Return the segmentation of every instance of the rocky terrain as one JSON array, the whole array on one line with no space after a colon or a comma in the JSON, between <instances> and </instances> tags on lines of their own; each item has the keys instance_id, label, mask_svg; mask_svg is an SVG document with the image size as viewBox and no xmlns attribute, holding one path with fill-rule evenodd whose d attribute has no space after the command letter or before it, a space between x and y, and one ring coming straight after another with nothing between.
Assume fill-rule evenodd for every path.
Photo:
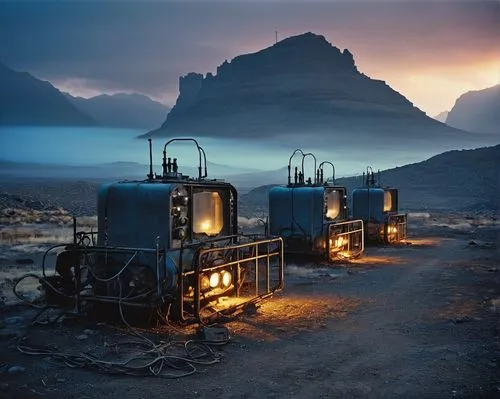
<instances>
[{"instance_id":1,"label":"rocky terrain","mask_svg":"<svg viewBox=\"0 0 500 399\"><path fill-rule=\"evenodd\" d=\"M401 191L400 206L409 211L409 240L404 245L367 247L363 258L331 265L286 259L285 290L257 307L224 322L232 337L226 345L212 345L203 359L184 349L185 342L197 338L194 327L169 323L150 329L133 329L121 324L100 322L57 308L47 307L38 279L44 250L55 244L64 245L72 242L72 216L77 214L77 230L95 231L95 211L96 182L61 179L5 178L0 182L0 398L60 397L65 398L140 398L172 395L192 398L333 397L495 398L500 391L499 357L500 262L498 222L498 163L500 146L469 151L452 151L419 163L382 172L382 183L397 185ZM258 217L267 213L267 189L264 185L240 197L239 226L247 231L262 229ZM138 364L140 376L126 375L118 369L102 365L136 356L143 362L160 344L183 365L171 367L171 360L162 362L161 377L154 369ZM48 255L46 267L49 274L53 273L55 255Z\"/></svg>"},{"instance_id":2,"label":"rocky terrain","mask_svg":"<svg viewBox=\"0 0 500 399\"><path fill-rule=\"evenodd\" d=\"M96 215L96 199L98 183L83 181L75 181L56 179L37 180L25 179L17 180L1 181L0 188L3 192L0 196L0 208L18 208L24 210L47 211L51 211L62 208L68 211L71 215L78 216Z\"/></svg>"},{"instance_id":3,"label":"rocky terrain","mask_svg":"<svg viewBox=\"0 0 500 399\"><path fill-rule=\"evenodd\" d=\"M454 106L450 111L446 119L446 125L473 132L478 132L494 134L500 137L500 84L495 86L481 90L468 92L458 98Z\"/></svg>"},{"instance_id":4,"label":"rocky terrain","mask_svg":"<svg viewBox=\"0 0 500 399\"><path fill-rule=\"evenodd\" d=\"M73 398L138 398L164 396L177 396L189 398L282 398L286 397L379 398L496 398L500 391L499 356L500 279L498 250L494 242L497 232L494 225L450 214L421 213L410 216L410 241L404 245L389 247L368 247L364 257L350 263L324 265L286 261L285 290L257 307L225 322L231 336L226 345L213 345L206 356L194 359L182 348L186 340L197 339L194 326L185 327L172 323L149 329L131 329L121 324L105 323L51 308L45 310L21 305L11 295L13 283L25 273L40 273L40 255L28 254L0 260L0 288L8 305L3 305L0 314L0 398L27 398L50 397ZM97 362L114 362L142 355L145 361L152 345L168 345L167 354L184 358L176 368L166 361L159 375L137 363L139 376L128 375L104 366L99 367ZM24 300L42 300L36 278L23 281L17 288ZM188 369L194 371L192 375L180 378Z\"/></svg>"}]
</instances>

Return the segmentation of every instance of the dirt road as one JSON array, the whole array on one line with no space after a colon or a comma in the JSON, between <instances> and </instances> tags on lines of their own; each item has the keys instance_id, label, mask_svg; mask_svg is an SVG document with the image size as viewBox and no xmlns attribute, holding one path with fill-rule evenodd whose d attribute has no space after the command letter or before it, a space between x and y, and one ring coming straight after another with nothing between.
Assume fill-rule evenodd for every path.
<instances>
[{"instance_id":1,"label":"dirt road","mask_svg":"<svg viewBox=\"0 0 500 399\"><path fill-rule=\"evenodd\" d=\"M172 380L105 375L82 369L71 369L42 357L30 357L16 351L17 338L5 333L6 329L23 331L31 313L8 307L3 308L4 333L0 346L3 369L0 379L0 397L101 398L154 398L158 397L207 398L322 398L377 398L390 397L419 398L500 398L499 314L500 308L500 268L497 249L488 243L495 241L491 230L477 233L475 242L470 242L470 234L427 227L414 231L413 245L388 248L369 248L366 257L348 267L307 267L288 264L286 290L270 301L263 303L256 315L245 315L228 324L233 338L228 345L214 349L222 356L220 364L199 367L197 373L189 377ZM80 324L70 326L38 327L29 330L30 342L40 345L55 344L62 350L94 350L112 339L109 327ZM75 339L84 329L90 329L85 340ZM17 315L22 319L8 325L4 321ZM13 365L23 367L17 372L8 372Z\"/></svg>"}]
</instances>

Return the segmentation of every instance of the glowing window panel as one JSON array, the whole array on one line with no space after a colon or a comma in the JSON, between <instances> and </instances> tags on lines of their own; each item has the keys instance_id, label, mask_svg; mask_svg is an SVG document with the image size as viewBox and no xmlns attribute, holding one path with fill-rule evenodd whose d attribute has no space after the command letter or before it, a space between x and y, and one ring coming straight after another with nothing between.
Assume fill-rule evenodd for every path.
<instances>
[{"instance_id":1,"label":"glowing window panel","mask_svg":"<svg viewBox=\"0 0 500 399\"><path fill-rule=\"evenodd\" d=\"M327 192L325 193L325 197L327 208L326 217L329 219L334 219L338 217L340 213L341 203L341 192L337 190L332 190L334 191Z\"/></svg>"},{"instance_id":2,"label":"glowing window panel","mask_svg":"<svg viewBox=\"0 0 500 399\"><path fill-rule=\"evenodd\" d=\"M193 229L194 233L203 233L209 235L217 235L223 229L223 211L222 200L218 192L204 191L202 192L194 193L193 198Z\"/></svg>"},{"instance_id":3,"label":"glowing window panel","mask_svg":"<svg viewBox=\"0 0 500 399\"><path fill-rule=\"evenodd\" d=\"M392 210L392 193L389 191L384 191L384 206L383 210L384 212L388 212Z\"/></svg>"}]
</instances>

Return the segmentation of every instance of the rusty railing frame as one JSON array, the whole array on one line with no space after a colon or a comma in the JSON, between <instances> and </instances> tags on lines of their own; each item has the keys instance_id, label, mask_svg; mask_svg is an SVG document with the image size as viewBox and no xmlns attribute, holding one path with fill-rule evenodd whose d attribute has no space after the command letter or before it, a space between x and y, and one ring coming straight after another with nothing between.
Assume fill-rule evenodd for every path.
<instances>
[{"instance_id":1,"label":"rusty railing frame","mask_svg":"<svg viewBox=\"0 0 500 399\"><path fill-rule=\"evenodd\" d=\"M334 222L328 223L328 227L326 239L326 244L327 258L330 262L338 258L332 256L330 249L330 239L334 239L339 237L344 236L348 237L347 244L348 248L347 251L351 254L351 247L352 237L355 235L360 235L361 241L361 249L356 251L358 253L353 256L358 256L364 252L365 243L364 230L364 223L361 219L351 220L339 222ZM340 233L333 233L332 230L340 226L345 226L347 230ZM359 223L360 227L356 226ZM355 228L351 230L352 226Z\"/></svg>"}]
</instances>

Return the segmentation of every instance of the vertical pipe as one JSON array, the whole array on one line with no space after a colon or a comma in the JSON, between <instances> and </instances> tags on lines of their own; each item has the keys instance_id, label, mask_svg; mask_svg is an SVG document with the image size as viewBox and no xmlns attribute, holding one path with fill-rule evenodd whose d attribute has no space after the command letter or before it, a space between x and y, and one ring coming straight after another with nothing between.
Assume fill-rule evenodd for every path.
<instances>
[{"instance_id":1,"label":"vertical pipe","mask_svg":"<svg viewBox=\"0 0 500 399\"><path fill-rule=\"evenodd\" d=\"M150 138L148 139L149 145L149 169L148 180L152 181L151 180L153 179L153 175L152 156L152 139Z\"/></svg>"},{"instance_id":2,"label":"vertical pipe","mask_svg":"<svg viewBox=\"0 0 500 399\"><path fill-rule=\"evenodd\" d=\"M183 252L183 241L181 241L181 246L179 252L179 261L178 263L179 267L179 271L177 285L178 285L177 289L178 295L177 308L178 316L181 321L186 321L186 318L184 316L184 275Z\"/></svg>"},{"instance_id":3,"label":"vertical pipe","mask_svg":"<svg viewBox=\"0 0 500 399\"><path fill-rule=\"evenodd\" d=\"M163 177L166 177L167 173L167 164L166 153L166 149L164 149L163 154L163 160L162 164L163 172Z\"/></svg>"},{"instance_id":4,"label":"vertical pipe","mask_svg":"<svg viewBox=\"0 0 500 399\"><path fill-rule=\"evenodd\" d=\"M279 238L280 245L279 258L279 269L280 277L279 288L282 289L284 288L284 249L283 244L284 246L283 239Z\"/></svg>"},{"instance_id":5,"label":"vertical pipe","mask_svg":"<svg viewBox=\"0 0 500 399\"><path fill-rule=\"evenodd\" d=\"M325 245L327 256L328 261L331 261L330 242L330 236L331 228L331 224L328 224L327 227L327 232L325 240Z\"/></svg>"},{"instance_id":6,"label":"vertical pipe","mask_svg":"<svg viewBox=\"0 0 500 399\"><path fill-rule=\"evenodd\" d=\"M258 247L258 243L255 247L255 290L256 290L255 295L258 296L259 294L259 260L258 258L259 254Z\"/></svg>"},{"instance_id":7,"label":"vertical pipe","mask_svg":"<svg viewBox=\"0 0 500 399\"><path fill-rule=\"evenodd\" d=\"M155 244L156 246L156 262L157 286L157 294L159 298L161 295L160 273L160 269L159 252L160 252L159 247L160 236L158 236L157 235Z\"/></svg>"},{"instance_id":8,"label":"vertical pipe","mask_svg":"<svg viewBox=\"0 0 500 399\"><path fill-rule=\"evenodd\" d=\"M266 293L269 293L270 291L270 264L269 249L269 245L270 243L268 241L267 246L267 260L266 279Z\"/></svg>"},{"instance_id":9,"label":"vertical pipe","mask_svg":"<svg viewBox=\"0 0 500 399\"><path fill-rule=\"evenodd\" d=\"M364 251L364 245L365 247L364 239L365 241L364 228L364 223L365 222L361 221L361 228L362 232L361 230L362 246L362 251Z\"/></svg>"},{"instance_id":10,"label":"vertical pipe","mask_svg":"<svg viewBox=\"0 0 500 399\"><path fill-rule=\"evenodd\" d=\"M240 256L240 249L238 246L236 250L236 255L238 263L237 262L235 273L237 275L233 276L237 278L234 278L236 291L236 297L239 297L240 295L240 277L241 279L240 270L240 262L239 264Z\"/></svg>"},{"instance_id":11,"label":"vertical pipe","mask_svg":"<svg viewBox=\"0 0 500 399\"><path fill-rule=\"evenodd\" d=\"M73 217L73 242L74 260L75 264L74 265L75 287L76 309L76 313L80 313L81 309L80 287L81 273L79 261L79 253L77 244L76 217Z\"/></svg>"},{"instance_id":12,"label":"vertical pipe","mask_svg":"<svg viewBox=\"0 0 500 399\"><path fill-rule=\"evenodd\" d=\"M200 254L198 258L198 261L195 267L195 271L194 276L195 277L194 288L195 289L194 296L195 303L194 316L199 319L200 315L200 295L201 291L200 282L200 264L202 256L202 252L200 252Z\"/></svg>"}]
</instances>

